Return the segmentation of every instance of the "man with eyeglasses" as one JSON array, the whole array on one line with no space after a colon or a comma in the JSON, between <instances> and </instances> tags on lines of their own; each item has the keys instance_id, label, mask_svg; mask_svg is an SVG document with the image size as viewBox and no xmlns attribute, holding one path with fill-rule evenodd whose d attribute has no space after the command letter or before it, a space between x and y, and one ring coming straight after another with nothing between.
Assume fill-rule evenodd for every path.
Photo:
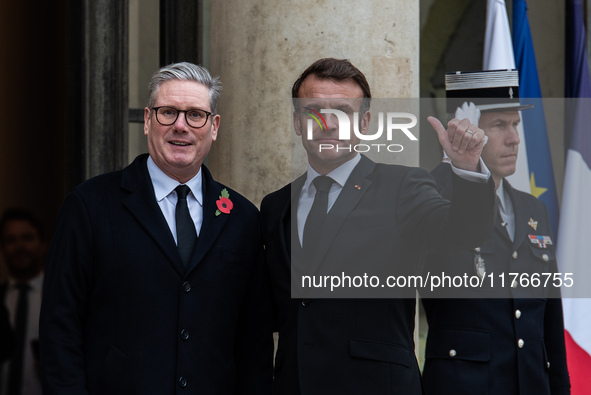
<instances>
[{"instance_id":1,"label":"man with eyeglasses","mask_svg":"<svg viewBox=\"0 0 591 395\"><path fill-rule=\"evenodd\" d=\"M257 209L241 195L214 180L203 162L218 134L220 115L215 111L222 84L205 69L189 63L178 63L158 69L149 83L150 97L144 115L149 154L140 155L133 163L121 171L99 176L83 183L68 195L62 208L48 259L41 319L41 363L45 394L198 394L265 394L269 392L272 375L272 344L268 287L264 281L259 216Z\"/></svg>"}]
</instances>

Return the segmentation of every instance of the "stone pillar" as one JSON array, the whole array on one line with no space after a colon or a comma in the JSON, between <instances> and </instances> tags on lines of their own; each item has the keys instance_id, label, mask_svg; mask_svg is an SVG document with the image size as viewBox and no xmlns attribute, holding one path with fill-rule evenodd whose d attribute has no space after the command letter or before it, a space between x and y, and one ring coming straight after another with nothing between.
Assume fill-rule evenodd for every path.
<instances>
[{"instance_id":1,"label":"stone pillar","mask_svg":"<svg viewBox=\"0 0 591 395\"><path fill-rule=\"evenodd\" d=\"M67 112L66 139L67 165L67 183L69 188L90 177L122 168L127 162L128 138L128 1L112 0L93 0L77 1L69 0L69 12L72 23L68 25L67 35L73 39L68 49L67 60L68 82L66 89Z\"/></svg>"},{"instance_id":2,"label":"stone pillar","mask_svg":"<svg viewBox=\"0 0 591 395\"><path fill-rule=\"evenodd\" d=\"M347 58L366 74L375 98L404 98L419 97L419 2L407 0L377 0L370 2L343 2L339 0L312 1L228 0L221 2L212 2L210 69L212 73L221 77L223 88L219 111L221 118L220 132L209 156L209 165L215 177L234 188L258 204L264 195L292 181L292 144L301 145L292 135L291 85L302 71L315 60L325 57ZM418 143L408 145L395 161L418 165ZM294 173L305 171L305 158L294 158Z\"/></svg>"}]
</instances>

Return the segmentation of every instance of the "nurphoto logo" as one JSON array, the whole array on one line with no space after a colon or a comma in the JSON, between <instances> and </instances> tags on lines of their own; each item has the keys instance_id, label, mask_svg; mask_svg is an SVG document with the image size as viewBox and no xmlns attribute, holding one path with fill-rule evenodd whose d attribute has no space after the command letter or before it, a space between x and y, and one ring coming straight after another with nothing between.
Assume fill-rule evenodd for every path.
<instances>
[{"instance_id":1,"label":"nurphoto logo","mask_svg":"<svg viewBox=\"0 0 591 395\"><path fill-rule=\"evenodd\" d=\"M385 149L390 152L400 152L405 148L400 144L390 144L399 133L395 133L395 131L401 131L410 141L418 141L417 137L410 130L417 125L417 118L414 114L405 112L378 112L378 130L370 135L369 131L364 134L359 129L360 121L360 116L359 112L353 112L353 129L351 126L350 115L343 111L336 109L321 109L317 111L309 107L302 107L308 112L303 113L311 118L307 120L307 133L306 138L311 141L313 138L314 123L316 123L322 132L328 131L328 126L326 121L322 114L333 114L338 119L339 140L343 141L347 141L351 139L351 130L358 139L362 141L375 141L383 137L385 128L388 144L381 143L381 144L374 143L370 144L363 143L352 146L339 147L332 144L319 144L319 151L334 149L361 152L367 152L375 148L379 153L381 149Z\"/></svg>"}]
</instances>

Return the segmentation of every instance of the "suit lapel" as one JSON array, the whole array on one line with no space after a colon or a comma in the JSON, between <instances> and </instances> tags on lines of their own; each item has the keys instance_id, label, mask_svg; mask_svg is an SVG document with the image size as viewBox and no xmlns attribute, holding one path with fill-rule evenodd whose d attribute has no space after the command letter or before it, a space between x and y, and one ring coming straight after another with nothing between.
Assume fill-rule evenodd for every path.
<instances>
[{"instance_id":1,"label":"suit lapel","mask_svg":"<svg viewBox=\"0 0 591 395\"><path fill-rule=\"evenodd\" d=\"M211 248L214 242L218 237L227 220L230 215L236 215L235 213L215 215L217 208L216 202L221 194L222 188L218 183L214 181L207 167L203 164L202 169L203 183L204 187L203 194L204 198L203 209L203 220L196 248L194 250L187 268L187 274L197 266ZM228 198L232 201L232 195Z\"/></svg>"},{"instance_id":2,"label":"suit lapel","mask_svg":"<svg viewBox=\"0 0 591 395\"><path fill-rule=\"evenodd\" d=\"M289 265L291 265L292 247L301 248L299 240L297 218L297 212L299 197L306 179L306 172L291 183L290 199L286 202L281 214L282 226L280 230L280 238L282 245L282 249L285 254L285 262Z\"/></svg>"},{"instance_id":3,"label":"suit lapel","mask_svg":"<svg viewBox=\"0 0 591 395\"><path fill-rule=\"evenodd\" d=\"M372 182L366 177L374 171L375 163L362 155L360 163L355 167L334 204L328 213L325 221L322 227L313 257L315 267L317 267L325 256L338 232L343 223L365 194Z\"/></svg>"},{"instance_id":4,"label":"suit lapel","mask_svg":"<svg viewBox=\"0 0 591 395\"><path fill-rule=\"evenodd\" d=\"M502 238L504 240L509 243L513 243L512 242L508 233L507 229L502 225L503 223L502 216L501 218L500 210L497 209L497 212L495 226L495 230Z\"/></svg>"},{"instance_id":5,"label":"suit lapel","mask_svg":"<svg viewBox=\"0 0 591 395\"><path fill-rule=\"evenodd\" d=\"M135 160L131 165L124 169L121 184L121 188L131 193L123 200L123 204L132 215L140 224L148 235L152 238L156 245L160 248L176 271L181 277L184 273L184 270L179 253L167 223L156 200L152 184L147 169L147 155L143 155Z\"/></svg>"},{"instance_id":6,"label":"suit lapel","mask_svg":"<svg viewBox=\"0 0 591 395\"><path fill-rule=\"evenodd\" d=\"M517 193L505 179L504 184L513 205L515 221L515 232L513 244L515 250L519 247L525 238L528 231L528 220L531 214L531 206L527 205L523 200L517 198Z\"/></svg>"}]
</instances>

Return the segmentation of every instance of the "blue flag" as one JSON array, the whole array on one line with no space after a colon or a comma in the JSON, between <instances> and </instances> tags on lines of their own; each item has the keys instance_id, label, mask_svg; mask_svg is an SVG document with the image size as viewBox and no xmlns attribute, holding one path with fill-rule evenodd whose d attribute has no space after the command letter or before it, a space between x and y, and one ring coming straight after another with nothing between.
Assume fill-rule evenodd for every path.
<instances>
[{"instance_id":1,"label":"blue flag","mask_svg":"<svg viewBox=\"0 0 591 395\"><path fill-rule=\"evenodd\" d=\"M527 6L525 0L513 0L513 47L517 69L519 70L519 89L521 101L525 103L534 104L534 108L522 112L527 153L531 193L545 203L548 209L553 232L556 236L559 217L559 210L552 163L539 81L533 45L527 14Z\"/></svg>"},{"instance_id":2,"label":"blue flag","mask_svg":"<svg viewBox=\"0 0 591 395\"><path fill-rule=\"evenodd\" d=\"M567 14L566 48L565 65L565 98L591 98L591 82L589 74L589 68L586 51L586 43L585 28L583 18L583 5L580 0L569 0ZM586 152L580 144L584 133L581 130L578 137L579 144L571 144L571 136L576 126L573 121L583 116L581 111L576 112L573 107L582 104L574 100L567 100L566 113L565 148L565 153L570 148L579 149Z\"/></svg>"},{"instance_id":3,"label":"blue flag","mask_svg":"<svg viewBox=\"0 0 591 395\"><path fill-rule=\"evenodd\" d=\"M565 113L566 117L565 126L566 167L557 250L559 271L573 273L573 277L581 279L591 278L591 267L586 247L587 237L591 232L591 211L589 207L589 198L591 190L591 84L586 49L583 4L581 0L569 0L567 4L565 90ZM591 394L591 382L588 377L591 370L591 299L579 298L564 298L563 303L566 336L567 363L570 377L572 395Z\"/></svg>"}]
</instances>

